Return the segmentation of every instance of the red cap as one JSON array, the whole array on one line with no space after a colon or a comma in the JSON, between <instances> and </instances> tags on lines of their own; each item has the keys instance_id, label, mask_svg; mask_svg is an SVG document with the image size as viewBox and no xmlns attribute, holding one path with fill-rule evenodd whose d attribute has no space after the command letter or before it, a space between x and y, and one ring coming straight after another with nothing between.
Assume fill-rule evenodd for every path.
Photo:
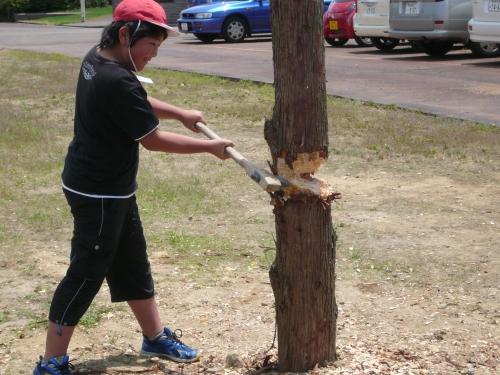
<instances>
[{"instance_id":1,"label":"red cap","mask_svg":"<svg viewBox=\"0 0 500 375\"><path fill-rule=\"evenodd\" d=\"M175 36L180 34L175 29L167 25L167 16L165 11L160 4L153 0L122 0L115 9L113 15L113 21L145 21L166 29L169 35Z\"/></svg>"}]
</instances>

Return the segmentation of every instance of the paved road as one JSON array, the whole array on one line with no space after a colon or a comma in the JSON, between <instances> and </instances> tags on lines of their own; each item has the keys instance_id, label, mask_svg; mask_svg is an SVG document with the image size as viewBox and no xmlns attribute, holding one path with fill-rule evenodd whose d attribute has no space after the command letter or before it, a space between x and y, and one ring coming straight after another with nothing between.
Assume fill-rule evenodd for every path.
<instances>
[{"instance_id":1,"label":"paved road","mask_svg":"<svg viewBox=\"0 0 500 375\"><path fill-rule=\"evenodd\" d=\"M326 47L327 90L329 94L410 108L436 114L500 125L500 58L474 59L468 50L456 50L441 59L432 59L405 46L399 47L392 53L382 53L372 48L359 48L353 45L342 48ZM228 44L221 42L203 44L188 35L171 39L163 46L154 62L154 66L267 82L273 82L272 45L270 38L252 39L240 44ZM80 57L99 39L101 29L89 27L58 27L23 24L0 24L0 48L16 48L47 52L58 52Z\"/></svg>"}]
</instances>

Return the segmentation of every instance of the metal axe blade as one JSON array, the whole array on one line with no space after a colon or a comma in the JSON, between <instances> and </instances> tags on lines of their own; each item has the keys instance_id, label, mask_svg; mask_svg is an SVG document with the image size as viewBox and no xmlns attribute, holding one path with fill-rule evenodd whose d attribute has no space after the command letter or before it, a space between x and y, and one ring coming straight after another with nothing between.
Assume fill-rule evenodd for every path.
<instances>
[{"instance_id":1,"label":"metal axe blade","mask_svg":"<svg viewBox=\"0 0 500 375\"><path fill-rule=\"evenodd\" d=\"M268 192L275 192L285 187L289 186L289 182L285 179L279 176L277 176L264 169L258 167L241 154L233 147L227 147L226 152L232 159L244 169L249 177L260 185L262 189ZM203 123L197 122L194 126L210 139L220 139L220 137Z\"/></svg>"}]
</instances>

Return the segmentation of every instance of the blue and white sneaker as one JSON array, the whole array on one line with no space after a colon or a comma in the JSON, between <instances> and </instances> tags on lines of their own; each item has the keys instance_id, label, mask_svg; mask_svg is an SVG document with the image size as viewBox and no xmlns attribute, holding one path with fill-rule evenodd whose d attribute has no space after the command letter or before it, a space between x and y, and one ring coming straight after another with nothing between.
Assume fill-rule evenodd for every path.
<instances>
[{"instance_id":1,"label":"blue and white sneaker","mask_svg":"<svg viewBox=\"0 0 500 375\"><path fill-rule=\"evenodd\" d=\"M198 350L191 348L179 340L182 336L182 331L178 330L174 332L169 329L170 328L165 327L163 332L153 340L149 340L146 336L144 336L140 354L147 356L157 356L166 358L176 362L187 363L198 361L200 357L198 353Z\"/></svg>"},{"instance_id":2,"label":"blue and white sneaker","mask_svg":"<svg viewBox=\"0 0 500 375\"><path fill-rule=\"evenodd\" d=\"M66 355L63 356L53 357L47 360L45 360L41 357L34 370L33 375L71 375L73 374L72 370L74 366L69 363L69 357Z\"/></svg>"}]
</instances>

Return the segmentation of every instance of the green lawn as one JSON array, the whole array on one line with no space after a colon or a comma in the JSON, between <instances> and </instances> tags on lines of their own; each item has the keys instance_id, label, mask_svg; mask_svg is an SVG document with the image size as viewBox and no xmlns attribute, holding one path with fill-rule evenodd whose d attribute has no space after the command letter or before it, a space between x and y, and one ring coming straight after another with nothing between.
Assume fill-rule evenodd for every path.
<instances>
[{"instance_id":1,"label":"green lawn","mask_svg":"<svg viewBox=\"0 0 500 375\"><path fill-rule=\"evenodd\" d=\"M42 24L55 25L62 25L67 24L76 23L80 22L80 9L74 9L63 12L59 12L56 14L45 17L32 20L30 22ZM86 8L86 21L93 19L104 16L112 15L112 6L107 7L91 8Z\"/></svg>"}]
</instances>

